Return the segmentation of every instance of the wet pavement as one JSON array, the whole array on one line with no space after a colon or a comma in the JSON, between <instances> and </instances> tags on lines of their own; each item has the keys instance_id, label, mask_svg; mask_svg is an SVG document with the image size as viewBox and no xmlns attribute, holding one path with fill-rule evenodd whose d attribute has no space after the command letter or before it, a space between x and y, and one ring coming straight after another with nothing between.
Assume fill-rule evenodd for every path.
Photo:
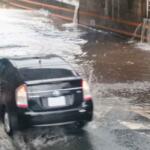
<instances>
[{"instance_id":1,"label":"wet pavement","mask_svg":"<svg viewBox=\"0 0 150 150\"><path fill-rule=\"evenodd\" d=\"M72 64L81 75L89 81L94 99L94 119L90 124L81 131L72 131L70 127L62 128L58 127L29 129L15 134L12 139L5 134L1 123L0 128L0 150L47 150L51 149L56 150L84 150L82 149L91 150L149 150L150 144L150 46L143 44L131 43L129 40L117 35L108 32L100 31L96 31L91 29L85 28L71 24L65 24L63 21L56 18L52 18L49 12L45 10L40 10L32 11L12 9L6 9L0 8L0 57L42 56L54 53L60 55Z\"/></svg>"}]
</instances>

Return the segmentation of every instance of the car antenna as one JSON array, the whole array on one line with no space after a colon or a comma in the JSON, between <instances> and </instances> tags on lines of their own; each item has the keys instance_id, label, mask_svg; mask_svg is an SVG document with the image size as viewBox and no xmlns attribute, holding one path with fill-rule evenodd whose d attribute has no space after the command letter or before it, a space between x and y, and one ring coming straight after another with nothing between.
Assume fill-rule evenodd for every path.
<instances>
[{"instance_id":1,"label":"car antenna","mask_svg":"<svg viewBox=\"0 0 150 150\"><path fill-rule=\"evenodd\" d=\"M41 64L41 59L39 59L39 64Z\"/></svg>"},{"instance_id":2,"label":"car antenna","mask_svg":"<svg viewBox=\"0 0 150 150\"><path fill-rule=\"evenodd\" d=\"M42 65L42 61L43 60L39 59L40 68L42 68L41 65Z\"/></svg>"}]
</instances>

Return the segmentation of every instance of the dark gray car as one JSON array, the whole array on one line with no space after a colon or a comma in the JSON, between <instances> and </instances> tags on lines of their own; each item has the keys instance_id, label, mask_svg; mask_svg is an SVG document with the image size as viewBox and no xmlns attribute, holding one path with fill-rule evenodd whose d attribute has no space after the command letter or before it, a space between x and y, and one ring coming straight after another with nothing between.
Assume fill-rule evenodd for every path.
<instances>
[{"instance_id":1,"label":"dark gray car","mask_svg":"<svg viewBox=\"0 0 150 150\"><path fill-rule=\"evenodd\" d=\"M61 58L55 55L52 55L46 58L33 58L11 59L0 59L0 109L2 119L4 123L5 130L10 136L16 129L21 129L25 127L36 126L49 126L58 125L75 124L79 127L83 127L86 123L92 120L93 110L93 105L92 98L89 92L89 88L87 82L81 79L81 78L67 62Z\"/></svg>"}]
</instances>

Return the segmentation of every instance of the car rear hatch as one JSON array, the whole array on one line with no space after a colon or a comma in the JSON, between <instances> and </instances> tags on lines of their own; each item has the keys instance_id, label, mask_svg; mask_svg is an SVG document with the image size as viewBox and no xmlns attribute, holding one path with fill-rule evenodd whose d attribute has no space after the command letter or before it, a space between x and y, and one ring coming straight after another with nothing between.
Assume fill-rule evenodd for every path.
<instances>
[{"instance_id":1,"label":"car rear hatch","mask_svg":"<svg viewBox=\"0 0 150 150\"><path fill-rule=\"evenodd\" d=\"M27 86L27 90L28 100L29 109L36 112L43 111L59 110L77 108L80 106L83 100L82 83L82 79L78 77L67 77L69 78L64 78L52 79L42 80L28 81L26 82Z\"/></svg>"}]
</instances>

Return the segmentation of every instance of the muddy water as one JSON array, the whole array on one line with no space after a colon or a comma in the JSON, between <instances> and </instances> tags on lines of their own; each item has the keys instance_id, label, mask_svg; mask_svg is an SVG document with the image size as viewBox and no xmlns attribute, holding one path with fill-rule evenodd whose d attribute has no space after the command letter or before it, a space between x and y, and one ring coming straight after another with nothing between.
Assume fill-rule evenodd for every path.
<instances>
[{"instance_id":1,"label":"muddy water","mask_svg":"<svg viewBox=\"0 0 150 150\"><path fill-rule=\"evenodd\" d=\"M149 112L150 108L150 51L146 51L136 47L138 47L136 43L129 44L127 39L104 31L96 31L71 24L64 25L64 21L52 18L49 12L45 10L30 11L11 9L0 9L0 56L2 57L43 56L55 53L63 57L72 64L81 75L89 81L94 99L95 108L94 113L94 120L81 132L77 132L62 128L31 129L21 132L15 134L11 141L1 130L2 135L0 141L1 149L9 149L8 144L13 145L10 149L37 150L59 149L78 150L86 149L89 150L109 150L110 147L116 150L133 150L148 150L150 146L150 119ZM3 137L8 140L3 140Z\"/></svg>"}]
</instances>

